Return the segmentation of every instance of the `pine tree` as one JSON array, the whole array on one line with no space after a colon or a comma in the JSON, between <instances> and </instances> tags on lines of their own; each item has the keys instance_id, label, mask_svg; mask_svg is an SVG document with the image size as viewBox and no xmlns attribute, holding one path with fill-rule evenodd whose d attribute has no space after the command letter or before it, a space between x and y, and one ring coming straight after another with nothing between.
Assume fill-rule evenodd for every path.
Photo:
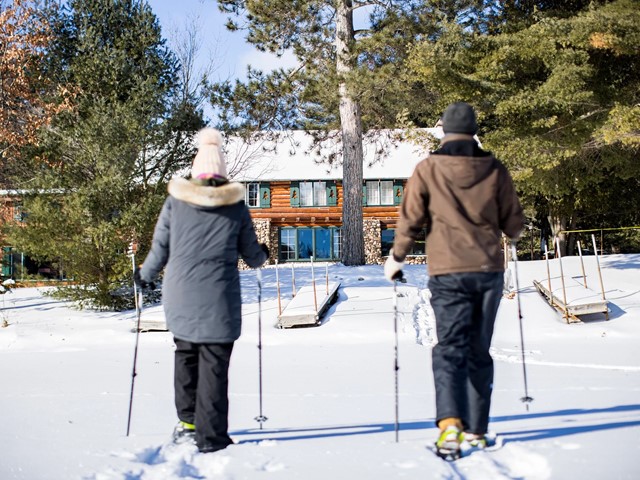
<instances>
[{"instance_id":1,"label":"pine tree","mask_svg":"<svg viewBox=\"0 0 640 480\"><path fill-rule=\"evenodd\" d=\"M119 299L113 292L131 278L131 263L125 254L129 243L134 240L148 247L153 226L165 195L167 178L191 161L193 150L191 137L202 124L201 114L191 108L176 84L178 66L174 56L165 45L157 19L146 2L135 0L72 0L65 10L50 13L55 20L56 43L51 47L50 74L75 90L74 109L57 116L43 136L43 147L38 153L42 161L31 177L22 179L34 193L25 199L26 223L12 233L13 239L29 255L37 259L55 261L68 277L80 285L63 293L102 307L117 307Z\"/></svg>"},{"instance_id":2,"label":"pine tree","mask_svg":"<svg viewBox=\"0 0 640 480\"><path fill-rule=\"evenodd\" d=\"M243 0L219 0L218 4L223 11L242 18L237 24L232 19L227 26L232 29L246 28L248 41L259 49L280 54L288 50L293 52L301 64L295 69L277 70L269 74L249 70L247 82L223 83L213 87L211 103L222 110L222 128L266 129L301 128L314 131L319 140L325 138L332 129L339 129L343 172L343 264L348 265L364 264L364 253L362 209L363 161L362 137L371 130L404 126L408 118L420 126L432 126L438 118L428 115L433 94L419 82L408 79L404 63L409 46L418 39L437 35L442 18L471 18L481 2L464 0L441 2L411 0L386 2L347 0L322 1L310 0L292 2L280 0L247 1ZM363 29L354 28L354 19L367 26Z\"/></svg>"},{"instance_id":3,"label":"pine tree","mask_svg":"<svg viewBox=\"0 0 640 480\"><path fill-rule=\"evenodd\" d=\"M424 42L413 50L411 66L417 78L439 92L440 108L455 100L471 101L480 113L482 142L509 165L527 204L545 209L555 235L580 223L580 214L603 187L602 179L612 176L622 180L638 176L637 152L640 145L640 53L640 12L633 0L618 0L611 2L516 2L500 12L494 12L493 24L484 31L469 31L454 23L448 23L446 33L435 42ZM518 15L518 8L533 12L527 17Z\"/></svg>"}]
</instances>

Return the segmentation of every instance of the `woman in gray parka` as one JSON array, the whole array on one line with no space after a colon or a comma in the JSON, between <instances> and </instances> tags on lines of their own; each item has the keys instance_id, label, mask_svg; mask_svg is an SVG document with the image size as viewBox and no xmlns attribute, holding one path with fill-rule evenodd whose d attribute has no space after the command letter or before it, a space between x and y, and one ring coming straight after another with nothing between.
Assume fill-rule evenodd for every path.
<instances>
[{"instance_id":1,"label":"woman in gray parka","mask_svg":"<svg viewBox=\"0 0 640 480\"><path fill-rule=\"evenodd\" d=\"M228 181L225 163L221 148L223 138L216 129L203 129L198 136L199 148L192 167L190 180L175 177L168 185L169 195L164 204L155 228L151 250L136 275L138 284L143 288L155 278L164 267L163 304L168 328L174 336L176 346L174 379L175 401L179 422L173 436L175 442L194 441L201 452L213 452L224 448L233 442L228 435L228 368L233 345L241 331L241 295L237 263L239 255L252 269L261 266L269 256L267 246L258 243L249 212L244 202L244 186Z\"/></svg>"}]
</instances>

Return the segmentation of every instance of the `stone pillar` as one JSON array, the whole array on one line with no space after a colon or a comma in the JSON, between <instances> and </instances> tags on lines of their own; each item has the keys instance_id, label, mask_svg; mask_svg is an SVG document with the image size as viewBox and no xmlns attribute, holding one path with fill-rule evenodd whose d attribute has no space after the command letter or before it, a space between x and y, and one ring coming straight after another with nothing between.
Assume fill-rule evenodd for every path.
<instances>
[{"instance_id":1,"label":"stone pillar","mask_svg":"<svg viewBox=\"0 0 640 480\"><path fill-rule=\"evenodd\" d=\"M265 264L272 264L274 259L277 254L277 228L276 231L275 241L273 241L274 237L272 233L271 223L271 219L252 219L252 221L256 234L257 239L259 243L265 243L269 248L270 252L270 256ZM248 265L240 258L238 261L238 269L243 270L249 269Z\"/></svg>"},{"instance_id":2,"label":"stone pillar","mask_svg":"<svg viewBox=\"0 0 640 480\"><path fill-rule=\"evenodd\" d=\"M381 254L381 224L380 220L374 219L368 219L366 217L363 221L364 228L365 264L382 264L383 260Z\"/></svg>"},{"instance_id":3,"label":"stone pillar","mask_svg":"<svg viewBox=\"0 0 640 480\"><path fill-rule=\"evenodd\" d=\"M267 244L269 246L270 254L270 258L269 263L275 263L275 261L279 256L279 230L277 226L272 226L269 220L269 232Z\"/></svg>"}]
</instances>

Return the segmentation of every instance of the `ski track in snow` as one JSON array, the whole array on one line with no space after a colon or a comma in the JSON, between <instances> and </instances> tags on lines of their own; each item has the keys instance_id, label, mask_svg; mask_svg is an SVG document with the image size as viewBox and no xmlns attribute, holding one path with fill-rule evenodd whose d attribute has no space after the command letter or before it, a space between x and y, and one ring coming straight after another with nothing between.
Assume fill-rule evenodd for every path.
<instances>
[{"instance_id":1,"label":"ski track in snow","mask_svg":"<svg viewBox=\"0 0 640 480\"><path fill-rule=\"evenodd\" d=\"M525 479L530 480L546 480L551 478L551 470L545 458L516 443L511 443L496 451L486 452L480 451L474 452L468 456L450 464L454 478L472 480L482 480L486 479L497 480Z\"/></svg>"},{"instance_id":2,"label":"ski track in snow","mask_svg":"<svg viewBox=\"0 0 640 480\"><path fill-rule=\"evenodd\" d=\"M276 479L278 473L288 469L286 462L261 452L262 448L267 448L278 445L277 441L267 440L258 442L250 442L249 448L258 448L258 453L240 463L225 451L212 454L199 454L194 445L175 445L171 444L155 447L147 447L135 453L125 452L113 455L130 461L132 465L119 471L111 467L104 472L96 474L86 480L135 480L221 479L244 478L238 471L246 470L271 474ZM425 458L418 454L415 459L400 460L382 464L396 470L397 476L405 476L412 471L430 472L429 478L472 480L511 480L515 479L544 480L551 478L551 469L546 459L541 455L531 451L517 441L503 446L499 445L486 451L475 451L454 462L446 462L434 456ZM424 447L416 442L403 442L409 445L414 443L419 452ZM228 472L231 466L236 473Z\"/></svg>"},{"instance_id":3,"label":"ski track in snow","mask_svg":"<svg viewBox=\"0 0 640 480\"><path fill-rule=\"evenodd\" d=\"M187 478L198 479L205 479L214 478L218 479L231 478L225 475L225 470L232 459L228 456L223 454L209 455L198 454L197 448L193 445L184 444L180 445L167 444L156 447L147 447L135 453L114 453L113 456L123 458L133 463L132 467L120 471L110 468L105 472L96 474L89 480L141 480L145 479L164 480L174 480ZM266 471L276 471L272 469L268 470L261 468Z\"/></svg>"},{"instance_id":4,"label":"ski track in snow","mask_svg":"<svg viewBox=\"0 0 640 480\"><path fill-rule=\"evenodd\" d=\"M530 358L533 352L525 352L526 362L527 365L534 365L560 367L573 368L608 370L631 372L640 372L640 366L609 365L562 362L554 362L538 360L534 358ZM520 354L517 355L503 354L491 348L491 354L494 360L510 363L522 363L522 358Z\"/></svg>"}]
</instances>

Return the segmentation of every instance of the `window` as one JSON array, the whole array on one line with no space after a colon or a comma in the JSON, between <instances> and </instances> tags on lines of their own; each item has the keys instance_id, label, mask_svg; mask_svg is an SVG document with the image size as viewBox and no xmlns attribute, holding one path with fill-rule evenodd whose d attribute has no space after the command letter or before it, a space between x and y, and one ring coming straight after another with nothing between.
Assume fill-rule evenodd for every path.
<instances>
[{"instance_id":1,"label":"window","mask_svg":"<svg viewBox=\"0 0 640 480\"><path fill-rule=\"evenodd\" d=\"M314 182L314 205L319 206L327 206L327 201L326 182Z\"/></svg>"},{"instance_id":2,"label":"window","mask_svg":"<svg viewBox=\"0 0 640 480\"><path fill-rule=\"evenodd\" d=\"M327 204L326 182L322 181L310 182L305 181L300 183L300 206L326 206Z\"/></svg>"},{"instance_id":3,"label":"window","mask_svg":"<svg viewBox=\"0 0 640 480\"><path fill-rule=\"evenodd\" d=\"M395 237L395 229L386 229L381 231L381 256L389 256ZM408 255L415 255L420 256L426 254L426 229L423 229Z\"/></svg>"},{"instance_id":4,"label":"window","mask_svg":"<svg viewBox=\"0 0 640 480\"><path fill-rule=\"evenodd\" d=\"M381 231L381 256L388 256L393 245L395 234L395 229L387 229Z\"/></svg>"},{"instance_id":5,"label":"window","mask_svg":"<svg viewBox=\"0 0 640 480\"><path fill-rule=\"evenodd\" d=\"M245 202L248 207L256 208L260 206L259 201L259 183L249 183L246 185L245 196L246 194Z\"/></svg>"},{"instance_id":6,"label":"window","mask_svg":"<svg viewBox=\"0 0 640 480\"><path fill-rule=\"evenodd\" d=\"M342 240L341 233L341 229L338 228L333 231L333 258L336 259L340 259L341 257L341 246Z\"/></svg>"},{"instance_id":7,"label":"window","mask_svg":"<svg viewBox=\"0 0 640 480\"><path fill-rule=\"evenodd\" d=\"M290 204L292 207L329 206L335 206L338 204L337 197L337 187L336 182L332 180L326 181L292 181L290 185Z\"/></svg>"},{"instance_id":8,"label":"window","mask_svg":"<svg viewBox=\"0 0 640 480\"><path fill-rule=\"evenodd\" d=\"M313 256L314 260L338 260L340 257L340 248L341 242L340 229L336 227L300 227L296 228L292 227L280 228L280 259L284 261L308 261Z\"/></svg>"},{"instance_id":9,"label":"window","mask_svg":"<svg viewBox=\"0 0 640 480\"><path fill-rule=\"evenodd\" d=\"M296 229L282 229L280 232L280 258L283 260L296 260Z\"/></svg>"},{"instance_id":10,"label":"window","mask_svg":"<svg viewBox=\"0 0 640 480\"><path fill-rule=\"evenodd\" d=\"M247 183L245 190L245 199L246 205L250 208L270 208L270 188L268 183Z\"/></svg>"},{"instance_id":11,"label":"window","mask_svg":"<svg viewBox=\"0 0 640 480\"><path fill-rule=\"evenodd\" d=\"M366 181L366 205L394 205L394 182L391 180L375 180L375 181Z\"/></svg>"},{"instance_id":12,"label":"window","mask_svg":"<svg viewBox=\"0 0 640 480\"><path fill-rule=\"evenodd\" d=\"M299 228L297 231L297 251L298 259L310 259L314 252L313 245L313 232L311 228Z\"/></svg>"},{"instance_id":13,"label":"window","mask_svg":"<svg viewBox=\"0 0 640 480\"><path fill-rule=\"evenodd\" d=\"M313 206L313 186L312 182L300 182L300 206Z\"/></svg>"},{"instance_id":14,"label":"window","mask_svg":"<svg viewBox=\"0 0 640 480\"><path fill-rule=\"evenodd\" d=\"M318 228L314 230L314 239L315 245L314 254L315 252L314 258L326 259L331 258L331 248L332 244L331 239L331 231L327 229Z\"/></svg>"}]
</instances>

